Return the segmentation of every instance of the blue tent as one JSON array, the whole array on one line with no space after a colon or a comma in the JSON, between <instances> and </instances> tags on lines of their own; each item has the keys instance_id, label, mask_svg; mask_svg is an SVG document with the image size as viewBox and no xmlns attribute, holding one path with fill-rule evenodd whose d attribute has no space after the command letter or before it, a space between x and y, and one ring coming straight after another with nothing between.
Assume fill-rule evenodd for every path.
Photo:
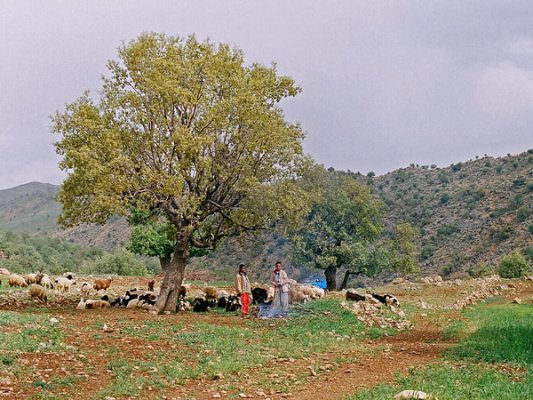
<instances>
[{"instance_id":1,"label":"blue tent","mask_svg":"<svg viewBox=\"0 0 533 400\"><path fill-rule=\"evenodd\" d=\"M320 288L325 289L327 288L327 283L325 278L323 277L318 276L315 276L304 279L301 283L308 285L316 286Z\"/></svg>"}]
</instances>

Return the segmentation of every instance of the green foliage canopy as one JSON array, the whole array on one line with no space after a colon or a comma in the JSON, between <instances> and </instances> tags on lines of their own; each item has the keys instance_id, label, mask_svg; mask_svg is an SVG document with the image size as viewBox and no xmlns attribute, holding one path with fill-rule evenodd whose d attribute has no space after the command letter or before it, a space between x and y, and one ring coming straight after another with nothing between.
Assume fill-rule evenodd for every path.
<instances>
[{"instance_id":1,"label":"green foliage canopy","mask_svg":"<svg viewBox=\"0 0 533 400\"><path fill-rule=\"evenodd\" d=\"M368 245L379 237L381 230L381 203L372 197L367 187L349 176L324 170L322 166L318 166L302 179L302 186L315 195L313 206L302 227L293 232L292 238L295 262L315 266L320 268L348 266L364 269L375 264L372 260L380 260L383 255L381 251L372 252L368 251ZM361 271L367 273L371 271Z\"/></svg>"},{"instance_id":2,"label":"green foliage canopy","mask_svg":"<svg viewBox=\"0 0 533 400\"><path fill-rule=\"evenodd\" d=\"M301 145L304 135L299 126L285 121L279 102L286 97L295 96L300 90L289 77L277 75L275 66L245 65L242 51L227 46L198 41L193 35L185 39L157 34L145 34L120 48L117 60L108 62L110 75L104 79L100 101L96 104L87 92L55 116L53 129L63 137L56 145L57 152L63 157L59 167L69 172L59 194L64 209L60 221L67 226L85 222L104 223L113 214L126 215L132 206L164 217L192 246L209 247L222 237L267 226L275 219L283 217L293 221L305 208L305 194L292 183L305 161ZM169 242L146 243L153 250L135 248L142 253L162 254L167 252ZM155 226L137 227L135 234L154 239Z\"/></svg>"},{"instance_id":3,"label":"green foliage canopy","mask_svg":"<svg viewBox=\"0 0 533 400\"><path fill-rule=\"evenodd\" d=\"M507 255L503 256L498 267L498 271L499 275L503 278L517 278L522 276L526 274L531 268L531 266L527 259L517 250Z\"/></svg>"}]
</instances>

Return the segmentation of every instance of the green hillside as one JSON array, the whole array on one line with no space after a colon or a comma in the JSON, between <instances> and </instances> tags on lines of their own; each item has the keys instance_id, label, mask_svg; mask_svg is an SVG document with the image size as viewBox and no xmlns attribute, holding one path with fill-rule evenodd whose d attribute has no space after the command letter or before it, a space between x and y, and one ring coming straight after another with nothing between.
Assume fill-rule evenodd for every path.
<instances>
[{"instance_id":1,"label":"green hillside","mask_svg":"<svg viewBox=\"0 0 533 400\"><path fill-rule=\"evenodd\" d=\"M365 178L374 191L385 203L385 218L388 226L407 221L421 229L421 267L424 272L436 272L446 274L478 268L484 264L496 264L503 255L515 249L525 250L533 245L533 149L518 155L495 158L487 156L442 168L412 165L375 178Z\"/></svg>"},{"instance_id":2,"label":"green hillside","mask_svg":"<svg viewBox=\"0 0 533 400\"><path fill-rule=\"evenodd\" d=\"M375 196L383 199L386 236L397 223L409 222L420 230L420 266L423 274L436 273L452 276L469 272L473 274L497 264L502 256L516 249L528 254L533 253L533 149L520 154L496 158L486 156L444 167L411 165L380 176L369 173L367 177L358 173L336 171L367 183ZM115 218L103 227L94 225L62 230L55 224L61 207L54 199L58 186L34 182L14 188L0 191L0 230L34 234L39 233L66 240L88 247L95 246L110 250L122 246L128 239L129 231L124 219ZM196 269L213 269L231 278L230 272L240 262L249 263L254 275L266 277L271 266L277 259L288 260L287 241L278 235L268 233L255 240L237 241L229 240L208 256L191 261ZM293 271L299 276L301 271ZM304 275L313 273L307 270Z\"/></svg>"},{"instance_id":3,"label":"green hillside","mask_svg":"<svg viewBox=\"0 0 533 400\"><path fill-rule=\"evenodd\" d=\"M85 225L65 230L57 226L57 220L61 210L61 206L54 198L60 186L36 182L32 182L9 189L0 190L0 229L17 233L44 234L76 243L87 247L96 246L109 250L113 249L124 244L129 235L126 223L122 219L115 218L104 226Z\"/></svg>"}]
</instances>

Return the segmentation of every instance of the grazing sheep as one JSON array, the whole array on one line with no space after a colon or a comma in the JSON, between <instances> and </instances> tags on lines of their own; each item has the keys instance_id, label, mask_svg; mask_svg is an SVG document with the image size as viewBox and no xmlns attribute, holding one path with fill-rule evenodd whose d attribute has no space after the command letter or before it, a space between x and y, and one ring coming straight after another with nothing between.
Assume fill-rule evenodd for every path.
<instances>
[{"instance_id":1,"label":"grazing sheep","mask_svg":"<svg viewBox=\"0 0 533 400\"><path fill-rule=\"evenodd\" d=\"M66 279L73 280L75 278L75 274L72 272L65 272L63 275L63 277L68 278Z\"/></svg>"},{"instance_id":2,"label":"grazing sheep","mask_svg":"<svg viewBox=\"0 0 533 400\"><path fill-rule=\"evenodd\" d=\"M37 280L37 274L33 273L31 273L23 276L27 284L34 284L38 283Z\"/></svg>"},{"instance_id":3,"label":"grazing sheep","mask_svg":"<svg viewBox=\"0 0 533 400\"><path fill-rule=\"evenodd\" d=\"M311 298L314 296L314 292L313 290L310 286L302 285L298 285L294 287L295 289Z\"/></svg>"},{"instance_id":4,"label":"grazing sheep","mask_svg":"<svg viewBox=\"0 0 533 400\"><path fill-rule=\"evenodd\" d=\"M80 286L80 291L83 297L85 297L89 296L91 288L91 287L90 283L86 282L83 282Z\"/></svg>"},{"instance_id":5,"label":"grazing sheep","mask_svg":"<svg viewBox=\"0 0 533 400\"><path fill-rule=\"evenodd\" d=\"M5 268L0 268L0 275L4 275L9 276L10 274L10 272Z\"/></svg>"},{"instance_id":6,"label":"grazing sheep","mask_svg":"<svg viewBox=\"0 0 533 400\"><path fill-rule=\"evenodd\" d=\"M204 288L204 292L205 294L207 299L216 299L217 297L217 289L214 287L206 287Z\"/></svg>"},{"instance_id":7,"label":"grazing sheep","mask_svg":"<svg viewBox=\"0 0 533 400\"><path fill-rule=\"evenodd\" d=\"M72 285L75 285L76 283L73 279L69 279L65 277L59 277L54 281L56 285L56 289L63 292L69 292Z\"/></svg>"},{"instance_id":8,"label":"grazing sheep","mask_svg":"<svg viewBox=\"0 0 533 400\"><path fill-rule=\"evenodd\" d=\"M21 276L17 274L11 274L8 281L10 287L16 286L21 287L27 287L28 285L25 279Z\"/></svg>"},{"instance_id":9,"label":"grazing sheep","mask_svg":"<svg viewBox=\"0 0 533 400\"><path fill-rule=\"evenodd\" d=\"M53 289L53 286L51 278L46 274L43 274L40 281L40 284L44 287L51 289Z\"/></svg>"},{"instance_id":10,"label":"grazing sheep","mask_svg":"<svg viewBox=\"0 0 533 400\"><path fill-rule=\"evenodd\" d=\"M315 286L311 286L311 290L312 289L314 294L313 297L315 299L319 299L324 297L325 295L325 290L322 288L317 287Z\"/></svg>"},{"instance_id":11,"label":"grazing sheep","mask_svg":"<svg viewBox=\"0 0 533 400\"><path fill-rule=\"evenodd\" d=\"M96 279L93 287L98 293L99 290L103 290L107 291L107 290L110 286L113 279L112 277L108 277L110 278L102 279Z\"/></svg>"},{"instance_id":12,"label":"grazing sheep","mask_svg":"<svg viewBox=\"0 0 533 400\"><path fill-rule=\"evenodd\" d=\"M86 309L86 304L84 299L82 298L76 307L76 309Z\"/></svg>"},{"instance_id":13,"label":"grazing sheep","mask_svg":"<svg viewBox=\"0 0 533 400\"><path fill-rule=\"evenodd\" d=\"M47 297L45 288L43 286L36 284L32 284L29 289L28 292L31 297L34 298L36 297L42 301L47 302Z\"/></svg>"},{"instance_id":14,"label":"grazing sheep","mask_svg":"<svg viewBox=\"0 0 533 400\"><path fill-rule=\"evenodd\" d=\"M100 300L86 300L85 303L87 309L105 308L109 308L110 307L110 303L108 301Z\"/></svg>"},{"instance_id":15,"label":"grazing sheep","mask_svg":"<svg viewBox=\"0 0 533 400\"><path fill-rule=\"evenodd\" d=\"M309 299L309 295L305 294L297 289L291 287L289 290L289 298L291 303L306 303Z\"/></svg>"}]
</instances>

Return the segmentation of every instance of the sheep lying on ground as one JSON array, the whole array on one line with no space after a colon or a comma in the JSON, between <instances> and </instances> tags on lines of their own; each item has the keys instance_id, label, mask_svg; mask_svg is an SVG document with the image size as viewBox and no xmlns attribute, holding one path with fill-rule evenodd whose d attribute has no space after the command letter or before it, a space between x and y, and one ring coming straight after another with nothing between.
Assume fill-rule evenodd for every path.
<instances>
[{"instance_id":1,"label":"sheep lying on ground","mask_svg":"<svg viewBox=\"0 0 533 400\"><path fill-rule=\"evenodd\" d=\"M359 301L365 301L366 299L367 298L363 295L361 295L354 291L350 290L348 290L345 295L346 300Z\"/></svg>"},{"instance_id":2,"label":"sheep lying on ground","mask_svg":"<svg viewBox=\"0 0 533 400\"><path fill-rule=\"evenodd\" d=\"M29 289L28 291L29 295L33 298L37 298L45 302L47 301L47 297L45 288L43 286L36 284L32 284Z\"/></svg>"},{"instance_id":3,"label":"sheep lying on ground","mask_svg":"<svg viewBox=\"0 0 533 400\"><path fill-rule=\"evenodd\" d=\"M99 290L103 290L107 291L111 284L113 279L112 277L108 277L110 278L102 279L96 279L93 287L98 293Z\"/></svg>"},{"instance_id":4,"label":"sheep lying on ground","mask_svg":"<svg viewBox=\"0 0 533 400\"><path fill-rule=\"evenodd\" d=\"M28 284L25 279L21 276L17 274L11 274L8 281L10 287L16 286L21 287L26 287L29 285Z\"/></svg>"},{"instance_id":5,"label":"sheep lying on ground","mask_svg":"<svg viewBox=\"0 0 533 400\"><path fill-rule=\"evenodd\" d=\"M194 312L207 312L209 308L209 304L207 300L200 298L195 298L192 303L192 307Z\"/></svg>"},{"instance_id":6,"label":"sheep lying on ground","mask_svg":"<svg viewBox=\"0 0 533 400\"><path fill-rule=\"evenodd\" d=\"M88 309L104 308L108 308L110 307L110 303L108 301L102 300L86 300L85 303L85 308Z\"/></svg>"},{"instance_id":7,"label":"sheep lying on ground","mask_svg":"<svg viewBox=\"0 0 533 400\"><path fill-rule=\"evenodd\" d=\"M372 293L371 295L380 302L387 305L399 307L400 303L398 299L394 296L389 294L379 295L381 294Z\"/></svg>"},{"instance_id":8,"label":"sheep lying on ground","mask_svg":"<svg viewBox=\"0 0 533 400\"><path fill-rule=\"evenodd\" d=\"M0 268L0 275L4 275L9 276L10 274L9 270L8 270L5 268Z\"/></svg>"}]
</instances>

